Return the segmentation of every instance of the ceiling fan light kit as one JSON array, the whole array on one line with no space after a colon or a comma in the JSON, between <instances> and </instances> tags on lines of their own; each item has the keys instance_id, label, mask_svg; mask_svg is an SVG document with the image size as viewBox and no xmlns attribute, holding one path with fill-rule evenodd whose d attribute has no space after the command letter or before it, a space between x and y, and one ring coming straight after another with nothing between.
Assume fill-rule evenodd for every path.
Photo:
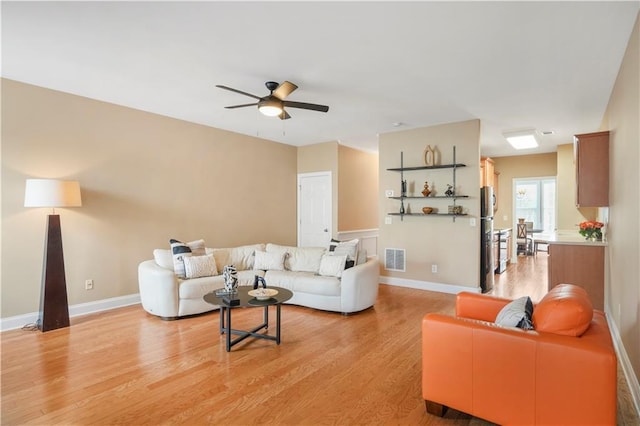
<instances>
[{"instance_id":1,"label":"ceiling fan light kit","mask_svg":"<svg viewBox=\"0 0 640 426\"><path fill-rule=\"evenodd\" d=\"M263 99L258 102L258 108L261 113L267 116L271 116L272 117L280 115L283 111L282 102L281 100L272 95L270 95Z\"/></svg>"},{"instance_id":2,"label":"ceiling fan light kit","mask_svg":"<svg viewBox=\"0 0 640 426\"><path fill-rule=\"evenodd\" d=\"M267 96L261 97L223 85L216 85L216 87L238 93L258 100L257 103L228 106L224 108L232 109L258 105L258 110L264 115L273 117L277 116L282 120L292 118L283 108L288 107L324 112L328 112L329 107L324 105L290 101L284 101L298 86L290 82L286 81L281 84L269 80L265 85L270 92Z\"/></svg>"}]
</instances>

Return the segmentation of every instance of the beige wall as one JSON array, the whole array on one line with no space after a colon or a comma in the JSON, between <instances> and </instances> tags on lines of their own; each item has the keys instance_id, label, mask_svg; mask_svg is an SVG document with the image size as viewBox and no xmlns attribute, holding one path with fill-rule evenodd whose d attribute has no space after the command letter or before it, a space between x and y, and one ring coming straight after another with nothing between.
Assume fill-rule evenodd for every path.
<instances>
[{"instance_id":1,"label":"beige wall","mask_svg":"<svg viewBox=\"0 0 640 426\"><path fill-rule=\"evenodd\" d=\"M515 221L513 217L513 180L517 178L542 177L556 176L557 172L556 163L556 153L525 155L493 158L494 162L495 171L499 173L498 196L498 210L495 212L494 223L495 228L513 228Z\"/></svg>"},{"instance_id":2,"label":"beige wall","mask_svg":"<svg viewBox=\"0 0 640 426\"><path fill-rule=\"evenodd\" d=\"M296 147L271 142L7 80L2 80L2 318L38 311L47 209L23 208L25 179L32 177L79 179L84 204L81 208L56 210L61 214L69 304L75 304L137 293L137 264L151 257L155 247L168 247L168 238L188 240L204 238L208 246L226 246L269 241L296 245ZM84 279L94 279L96 288L91 291L84 290Z\"/></svg>"},{"instance_id":3,"label":"beige wall","mask_svg":"<svg viewBox=\"0 0 640 426\"><path fill-rule=\"evenodd\" d=\"M620 333L626 352L635 372L636 378L640 379L640 227L639 223L640 201L640 122L640 76L640 38L639 21L637 20L613 90L602 126L602 130L610 130L610 197L607 258L609 265L609 274L605 283L605 300L606 306Z\"/></svg>"},{"instance_id":4,"label":"beige wall","mask_svg":"<svg viewBox=\"0 0 640 426\"><path fill-rule=\"evenodd\" d=\"M338 142L326 142L323 143L299 147L297 151L297 169L298 173L331 172L332 184L332 227L331 234L334 238L337 234L338 218Z\"/></svg>"},{"instance_id":5,"label":"beige wall","mask_svg":"<svg viewBox=\"0 0 640 426\"><path fill-rule=\"evenodd\" d=\"M374 229L378 227L379 218L378 213L378 155L339 145L338 204L338 231L348 231Z\"/></svg>"},{"instance_id":6,"label":"beige wall","mask_svg":"<svg viewBox=\"0 0 640 426\"><path fill-rule=\"evenodd\" d=\"M378 224L377 198L378 194L378 155L340 145L336 141L298 147L298 173L309 173L325 171L330 171L332 175L333 208L332 219L332 237L336 239L338 232L362 230L377 228Z\"/></svg>"},{"instance_id":7,"label":"beige wall","mask_svg":"<svg viewBox=\"0 0 640 426\"><path fill-rule=\"evenodd\" d=\"M575 170L573 156L573 145L571 143L558 146L558 151L554 153L501 157L493 158L496 171L500 173L499 178L498 208L495 219L495 227L500 228L513 227L515 222L513 216L513 180L519 178L556 176L557 189L557 229L577 229L576 225L581 221L587 219L595 219L599 210L595 208L584 208L578 209L575 204Z\"/></svg>"},{"instance_id":8,"label":"beige wall","mask_svg":"<svg viewBox=\"0 0 640 426\"><path fill-rule=\"evenodd\" d=\"M479 145L480 123L478 119L464 122L448 124L384 134L379 136L379 162L380 186L378 195L380 216L379 258L384 259L384 248L406 249L406 273L387 271L381 265L381 274L388 277L475 288L479 288L479 226L471 227L468 219L479 217ZM470 195L469 199L457 200L471 216L454 219L446 216L408 216L402 222L398 216L392 216L393 224L384 224L388 212L399 212L400 204L398 200L387 199L383 193L389 188L400 194L400 173L386 170L400 166L400 151L404 152L404 167L424 165L423 154L426 145L436 146L441 152L441 164L452 164L452 147L457 146L457 162L468 166L458 169L456 187L458 194ZM446 190L446 184L452 183L452 169L411 171L404 175L408 185L408 195L414 194L419 195L426 180L441 194ZM409 200L410 211L419 212L423 206L436 207L445 212L451 201L446 199L430 199L429 201ZM438 273L431 273L431 264L438 264Z\"/></svg>"}]
</instances>

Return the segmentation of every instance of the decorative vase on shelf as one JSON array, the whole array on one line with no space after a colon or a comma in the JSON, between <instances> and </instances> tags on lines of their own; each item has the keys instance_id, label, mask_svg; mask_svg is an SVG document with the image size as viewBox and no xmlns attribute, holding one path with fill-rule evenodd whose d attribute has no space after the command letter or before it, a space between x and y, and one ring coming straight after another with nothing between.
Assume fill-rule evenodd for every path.
<instances>
[{"instance_id":1,"label":"decorative vase on shelf","mask_svg":"<svg viewBox=\"0 0 640 426\"><path fill-rule=\"evenodd\" d=\"M429 190L428 182L425 182L423 191L422 192L422 193L424 197L428 197L431 192L430 188Z\"/></svg>"},{"instance_id":2,"label":"decorative vase on shelf","mask_svg":"<svg viewBox=\"0 0 640 426\"><path fill-rule=\"evenodd\" d=\"M434 151L429 144L427 146L424 151L424 161L426 166L433 166L434 164L434 160L435 156Z\"/></svg>"}]
</instances>

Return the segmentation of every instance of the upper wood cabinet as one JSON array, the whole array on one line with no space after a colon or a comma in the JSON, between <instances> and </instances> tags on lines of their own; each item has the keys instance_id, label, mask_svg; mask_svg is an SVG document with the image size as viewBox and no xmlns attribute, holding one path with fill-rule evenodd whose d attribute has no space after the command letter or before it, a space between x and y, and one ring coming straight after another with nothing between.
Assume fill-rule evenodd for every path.
<instances>
[{"instance_id":1,"label":"upper wood cabinet","mask_svg":"<svg viewBox=\"0 0 640 426\"><path fill-rule=\"evenodd\" d=\"M494 213L498 208L498 183L499 173L495 171L494 162L491 158L487 157L481 157L480 166L480 187L489 186L493 187L494 191Z\"/></svg>"},{"instance_id":2,"label":"upper wood cabinet","mask_svg":"<svg viewBox=\"0 0 640 426\"><path fill-rule=\"evenodd\" d=\"M595 207L608 206L609 202L609 131L576 135L574 137L574 153L576 176L576 205L579 207Z\"/></svg>"},{"instance_id":3,"label":"upper wood cabinet","mask_svg":"<svg viewBox=\"0 0 640 426\"><path fill-rule=\"evenodd\" d=\"M480 174L481 172L480 181L480 187L487 186L494 186L494 174L495 170L494 167L494 163L492 159L488 157L482 157L480 163Z\"/></svg>"}]
</instances>

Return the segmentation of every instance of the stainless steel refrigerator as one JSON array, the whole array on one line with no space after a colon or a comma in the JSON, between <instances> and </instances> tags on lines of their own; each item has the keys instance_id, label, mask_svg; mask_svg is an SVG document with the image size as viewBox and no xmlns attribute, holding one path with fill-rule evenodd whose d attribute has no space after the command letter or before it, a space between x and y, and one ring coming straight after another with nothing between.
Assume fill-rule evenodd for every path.
<instances>
[{"instance_id":1,"label":"stainless steel refrigerator","mask_svg":"<svg viewBox=\"0 0 640 426\"><path fill-rule=\"evenodd\" d=\"M489 186L481 187L480 196L480 234L481 238L480 257L480 284L482 293L486 293L492 289L494 284L494 245L493 236L493 209L495 201L493 188Z\"/></svg>"}]
</instances>

